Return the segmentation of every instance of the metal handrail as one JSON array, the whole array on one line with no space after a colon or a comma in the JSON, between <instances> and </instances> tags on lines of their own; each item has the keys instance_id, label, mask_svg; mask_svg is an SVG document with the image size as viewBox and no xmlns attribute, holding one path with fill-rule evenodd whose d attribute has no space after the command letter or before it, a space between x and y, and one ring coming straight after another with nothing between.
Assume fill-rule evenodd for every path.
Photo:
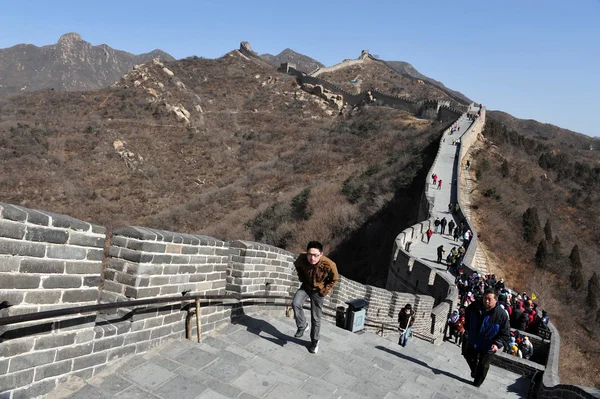
<instances>
[{"instance_id":1,"label":"metal handrail","mask_svg":"<svg viewBox=\"0 0 600 399\"><path fill-rule=\"evenodd\" d=\"M113 309L131 307L137 307L145 305L180 302L227 299L240 301L258 299L291 299L291 296L257 295L245 295L234 293L235 294L219 295L191 294L188 293L182 296L173 296L107 303L57 309L51 310L17 315L0 318L0 326L32 321L42 320L62 316L93 312L101 310Z\"/></svg>"}]
</instances>

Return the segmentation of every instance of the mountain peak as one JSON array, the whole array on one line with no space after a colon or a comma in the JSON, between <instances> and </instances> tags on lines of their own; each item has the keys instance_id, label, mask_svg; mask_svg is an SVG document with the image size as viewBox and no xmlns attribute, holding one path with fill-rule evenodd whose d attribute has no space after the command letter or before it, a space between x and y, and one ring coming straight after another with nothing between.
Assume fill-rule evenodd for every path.
<instances>
[{"instance_id":1,"label":"mountain peak","mask_svg":"<svg viewBox=\"0 0 600 399\"><path fill-rule=\"evenodd\" d=\"M80 42L83 41L81 36L78 33L72 32L64 34L59 38L58 43L59 46L67 45L65 46L71 45L76 42Z\"/></svg>"}]
</instances>

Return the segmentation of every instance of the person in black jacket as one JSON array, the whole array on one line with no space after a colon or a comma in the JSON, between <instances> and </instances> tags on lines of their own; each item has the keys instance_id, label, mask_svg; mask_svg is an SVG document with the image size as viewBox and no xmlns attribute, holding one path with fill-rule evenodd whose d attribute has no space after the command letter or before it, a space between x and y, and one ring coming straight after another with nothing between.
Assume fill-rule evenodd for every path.
<instances>
[{"instance_id":1,"label":"person in black jacket","mask_svg":"<svg viewBox=\"0 0 600 399\"><path fill-rule=\"evenodd\" d=\"M509 318L506 312L499 306L497 306L497 294L492 290L486 290L481 301L477 301L468 306L466 310L465 329L468 333L468 339L463 354L471 370L471 375L474 379L474 384L477 388L483 383L485 379L494 354L508 343L510 336Z\"/></svg>"}]
</instances>

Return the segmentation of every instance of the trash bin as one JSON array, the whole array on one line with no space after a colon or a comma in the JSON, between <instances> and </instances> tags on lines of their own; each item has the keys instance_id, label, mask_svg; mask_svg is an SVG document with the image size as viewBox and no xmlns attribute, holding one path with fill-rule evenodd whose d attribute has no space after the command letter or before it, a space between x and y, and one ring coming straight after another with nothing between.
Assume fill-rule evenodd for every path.
<instances>
[{"instance_id":1,"label":"trash bin","mask_svg":"<svg viewBox=\"0 0 600 399\"><path fill-rule=\"evenodd\" d=\"M352 332L356 332L364 330L364 325L366 313L364 307L368 306L368 302L363 299L355 299L345 302L348 306L346 313L346 329Z\"/></svg>"}]
</instances>

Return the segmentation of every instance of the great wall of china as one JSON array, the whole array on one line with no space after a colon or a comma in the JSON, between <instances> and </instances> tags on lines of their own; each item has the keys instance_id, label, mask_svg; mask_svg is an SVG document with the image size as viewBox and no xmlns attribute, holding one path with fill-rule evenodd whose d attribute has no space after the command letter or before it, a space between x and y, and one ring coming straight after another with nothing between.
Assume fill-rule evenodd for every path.
<instances>
[{"instance_id":1,"label":"great wall of china","mask_svg":"<svg viewBox=\"0 0 600 399\"><path fill-rule=\"evenodd\" d=\"M189 323L194 314L193 302L132 306L111 311L82 312L78 315L18 323L20 316L62 308L156 298L181 297L181 293L233 296L237 294L291 297L299 285L293 265L296 254L260 243L241 241L224 242L208 236L183 234L142 227L121 227L108 232L105 227L50 212L0 202L0 398L14 399L44 395L72 376L91 378L117 359L128 355L144 353L172 338L179 339L199 333L195 323ZM432 222L433 199L427 193L430 172L422 199L419 222L398 234L390 263L386 289L361 284L343 277L326 300L326 318L335 323L335 309L346 306L346 301L362 297L368 302L367 317L372 324L395 324L398 311L407 303L413 303L417 316L414 328L415 336L436 345L441 343L446 317L457 301L457 291L451 279L406 249L407 241L419 240ZM560 385L558 374L560 335L552 324L550 341L533 336L534 344L548 355L545 366L499 353L495 365L532 377L539 385L536 398L599 398L600 393L593 388ZM236 319L241 309L245 314L282 311L265 302L239 307L210 302L200 308L201 335L206 335ZM469 147L477 140L485 122L485 108L462 135L453 172L457 177ZM477 267L473 261L478 239L475 233L465 259L471 273ZM455 116L455 121L465 121L465 113ZM440 142L440 149L450 132L446 130ZM275 303L283 304L290 300L274 299ZM301 75L310 82L317 78ZM397 104L414 104L399 99ZM437 167L437 157L431 170Z\"/></svg>"}]
</instances>

